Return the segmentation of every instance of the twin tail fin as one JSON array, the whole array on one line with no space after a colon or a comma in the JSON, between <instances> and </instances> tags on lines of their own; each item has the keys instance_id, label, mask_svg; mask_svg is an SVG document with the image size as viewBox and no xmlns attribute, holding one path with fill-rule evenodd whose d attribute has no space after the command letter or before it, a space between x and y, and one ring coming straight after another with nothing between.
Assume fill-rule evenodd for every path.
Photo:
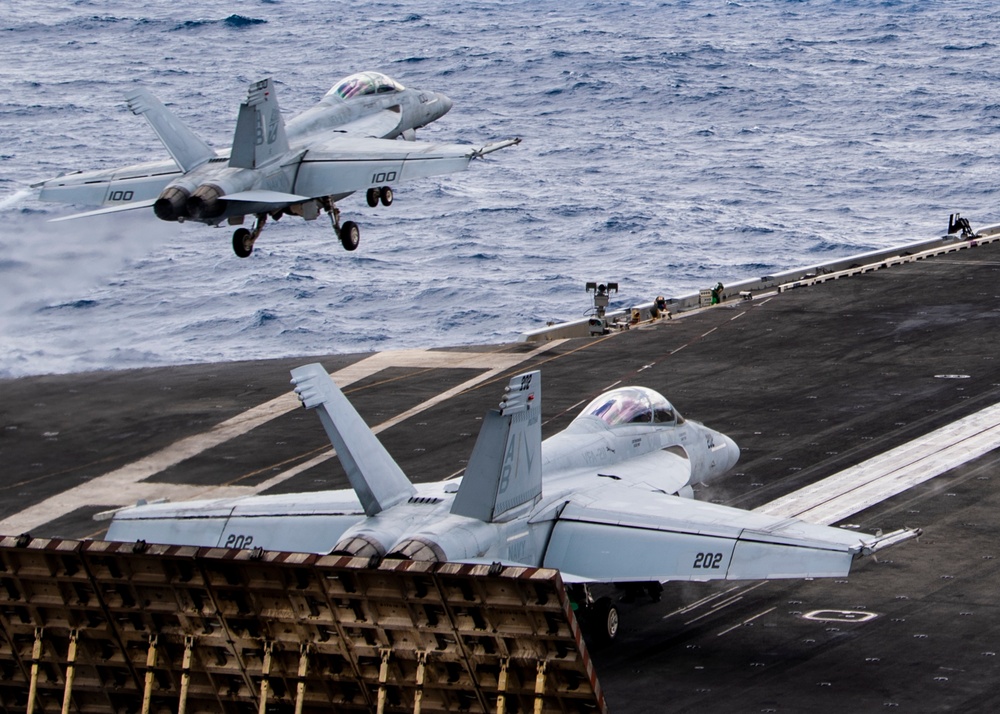
<instances>
[{"instance_id":1,"label":"twin tail fin","mask_svg":"<svg viewBox=\"0 0 1000 714\"><path fill-rule=\"evenodd\" d=\"M527 503L535 503L542 495L541 424L541 383L540 372L536 370L513 377L505 389L499 408L487 413L451 510L453 514L474 518L487 522L502 520L504 515Z\"/></svg>"}]
</instances>

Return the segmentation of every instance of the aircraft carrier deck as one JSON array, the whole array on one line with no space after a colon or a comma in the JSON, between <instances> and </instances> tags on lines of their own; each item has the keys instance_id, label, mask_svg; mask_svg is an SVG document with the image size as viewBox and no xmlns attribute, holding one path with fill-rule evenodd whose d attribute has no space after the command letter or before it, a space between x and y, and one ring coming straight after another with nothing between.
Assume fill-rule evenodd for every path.
<instances>
[{"instance_id":1,"label":"aircraft carrier deck","mask_svg":"<svg viewBox=\"0 0 1000 714\"><path fill-rule=\"evenodd\" d=\"M682 414L731 435L742 448L742 460L728 477L698 492L698 498L753 509L896 448L922 443L933 452L949 426L968 417L989 431L988 408L1000 403L1000 244L952 241L955 250L889 267L884 261L842 277L781 291L761 286L750 300L735 299L605 336L428 351L329 356L26 378L0 382L0 448L4 477L0 486L0 534L99 539L107 522L93 521L94 514L140 498L190 498L261 491L272 493L344 488L347 483L315 415L299 408L289 390L289 369L316 360L326 366L411 479L437 480L462 471L483 414L496 401L502 380L517 372L540 367L545 388L543 436L564 428L588 399L617 384L643 384L664 393ZM996 711L1000 705L1000 475L991 441L984 454L969 452L942 474L870 506L846 520L868 532L906 527L924 528L924 536L857 564L849 579L667 585L660 603L641 598L622 608L623 629L616 644L592 655L611 712Z\"/></svg>"}]
</instances>

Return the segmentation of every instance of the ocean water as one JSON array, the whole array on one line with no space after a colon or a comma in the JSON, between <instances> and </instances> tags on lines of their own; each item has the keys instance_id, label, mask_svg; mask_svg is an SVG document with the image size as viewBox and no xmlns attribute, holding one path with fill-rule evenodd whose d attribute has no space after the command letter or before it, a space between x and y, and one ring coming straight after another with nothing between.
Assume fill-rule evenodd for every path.
<instances>
[{"instance_id":1,"label":"ocean water","mask_svg":"<svg viewBox=\"0 0 1000 714\"><path fill-rule=\"evenodd\" d=\"M997 221L1000 9L984 1L695 0L583 2L421 0L329 3L322 0L159 2L0 0L0 377L268 357L469 344L515 339L524 330L583 315L590 306L585 281L619 281L618 307L886 246L944 234L949 213L959 211L976 226ZM38 202L28 184L69 170L111 167L167 156L149 126L126 110L122 95L137 83L150 89L212 146L227 147L248 83L272 75L287 117L312 105L340 77L364 69L384 71L406 85L443 91L456 102L450 114L418 133L420 139L475 143L519 135L524 143L474 163L468 172L398 185L393 207L369 209L360 195L340 203L344 216L361 224L363 242L355 253L343 251L324 218L310 223L290 218L268 225L249 260L231 255L230 229L162 223L146 212L49 224L74 208Z\"/></svg>"}]
</instances>

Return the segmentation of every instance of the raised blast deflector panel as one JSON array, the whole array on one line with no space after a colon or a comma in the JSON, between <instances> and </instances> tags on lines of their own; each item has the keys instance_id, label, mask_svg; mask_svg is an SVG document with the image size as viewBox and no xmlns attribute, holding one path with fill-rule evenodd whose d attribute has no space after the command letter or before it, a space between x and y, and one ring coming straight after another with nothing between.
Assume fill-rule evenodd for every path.
<instances>
[{"instance_id":1,"label":"raised blast deflector panel","mask_svg":"<svg viewBox=\"0 0 1000 714\"><path fill-rule=\"evenodd\" d=\"M552 570L392 561L371 568L369 559L230 549L203 549L126 543L0 538L0 711L47 713L64 711L110 714L142 711L144 701L154 712L375 712L381 700L392 712L607 712L604 699L558 572ZM26 706L29 689L35 692L34 707Z\"/></svg>"}]
</instances>

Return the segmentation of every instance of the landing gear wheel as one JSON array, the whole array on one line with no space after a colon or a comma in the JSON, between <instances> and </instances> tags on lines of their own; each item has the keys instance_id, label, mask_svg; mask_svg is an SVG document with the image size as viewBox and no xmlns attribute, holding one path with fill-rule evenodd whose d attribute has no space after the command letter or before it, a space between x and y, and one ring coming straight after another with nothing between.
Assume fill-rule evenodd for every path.
<instances>
[{"instance_id":1,"label":"landing gear wheel","mask_svg":"<svg viewBox=\"0 0 1000 714\"><path fill-rule=\"evenodd\" d=\"M252 254L254 241L251 231L245 228L238 228L233 234L232 242L234 253L241 258L247 258Z\"/></svg>"},{"instance_id":2,"label":"landing gear wheel","mask_svg":"<svg viewBox=\"0 0 1000 714\"><path fill-rule=\"evenodd\" d=\"M388 186L383 186L380 190L380 198L382 205L387 207L392 205L393 199L393 190Z\"/></svg>"},{"instance_id":3,"label":"landing gear wheel","mask_svg":"<svg viewBox=\"0 0 1000 714\"><path fill-rule=\"evenodd\" d=\"M381 192L379 188L369 188L366 193L366 199L369 206L373 208L377 206L380 200Z\"/></svg>"},{"instance_id":4,"label":"landing gear wheel","mask_svg":"<svg viewBox=\"0 0 1000 714\"><path fill-rule=\"evenodd\" d=\"M352 221L345 221L340 229L339 234L341 242L344 248L349 251L353 251L357 249L360 241L360 230L357 224Z\"/></svg>"},{"instance_id":5,"label":"landing gear wheel","mask_svg":"<svg viewBox=\"0 0 1000 714\"><path fill-rule=\"evenodd\" d=\"M592 609L590 620L590 627L595 644L602 645L607 645L613 642L618 634L620 622L618 609L610 597L602 597L595 602Z\"/></svg>"}]
</instances>

